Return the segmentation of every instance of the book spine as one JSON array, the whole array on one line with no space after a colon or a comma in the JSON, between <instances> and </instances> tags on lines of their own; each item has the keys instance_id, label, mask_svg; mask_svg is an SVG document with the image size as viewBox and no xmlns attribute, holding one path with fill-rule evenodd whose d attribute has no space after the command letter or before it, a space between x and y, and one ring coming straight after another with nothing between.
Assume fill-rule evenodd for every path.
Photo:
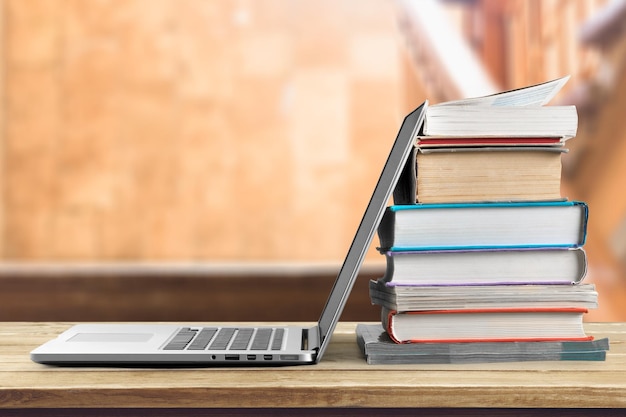
<instances>
[{"instance_id":1,"label":"book spine","mask_svg":"<svg viewBox=\"0 0 626 417\"><path fill-rule=\"evenodd\" d=\"M584 202L580 201L574 201L573 204L580 206L583 211L582 217L581 234L580 234L578 247L582 247L586 243L589 211L588 205Z\"/></svg>"}]
</instances>

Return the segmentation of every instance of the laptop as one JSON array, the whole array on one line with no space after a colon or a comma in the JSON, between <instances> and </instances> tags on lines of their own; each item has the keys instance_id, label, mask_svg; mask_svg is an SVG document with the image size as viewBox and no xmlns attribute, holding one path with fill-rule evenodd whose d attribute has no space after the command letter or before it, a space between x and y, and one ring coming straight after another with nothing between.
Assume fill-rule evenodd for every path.
<instances>
[{"instance_id":1,"label":"laptop","mask_svg":"<svg viewBox=\"0 0 626 417\"><path fill-rule=\"evenodd\" d=\"M280 326L262 325L253 327L233 325L126 324L78 324L30 352L31 360L38 363L61 365L140 366L182 366L243 365L248 366L314 364L321 360L329 344L331 336L339 319L388 202L411 154L415 139L421 128L428 102L424 103L405 117L350 247L317 324L310 326Z\"/></svg>"}]
</instances>

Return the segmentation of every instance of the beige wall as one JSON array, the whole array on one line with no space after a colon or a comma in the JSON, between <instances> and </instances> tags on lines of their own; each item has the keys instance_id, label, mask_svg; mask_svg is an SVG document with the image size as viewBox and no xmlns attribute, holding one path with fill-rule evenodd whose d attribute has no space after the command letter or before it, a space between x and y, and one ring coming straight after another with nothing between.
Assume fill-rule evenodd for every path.
<instances>
[{"instance_id":1,"label":"beige wall","mask_svg":"<svg viewBox=\"0 0 626 417\"><path fill-rule=\"evenodd\" d=\"M1 0L4 23L2 50L2 161L3 258L31 260L340 260L346 251L402 117L398 44L392 5L383 1L295 1L116 0L102 1L66 0ZM381 260L372 250L370 259Z\"/></svg>"}]
</instances>

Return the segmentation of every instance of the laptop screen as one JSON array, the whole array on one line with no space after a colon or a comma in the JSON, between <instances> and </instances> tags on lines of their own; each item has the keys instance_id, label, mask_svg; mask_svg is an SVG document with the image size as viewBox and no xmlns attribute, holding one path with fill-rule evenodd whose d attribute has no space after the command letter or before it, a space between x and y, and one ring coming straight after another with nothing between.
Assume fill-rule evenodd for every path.
<instances>
[{"instance_id":1,"label":"laptop screen","mask_svg":"<svg viewBox=\"0 0 626 417\"><path fill-rule=\"evenodd\" d=\"M385 209L413 147L415 139L420 130L428 103L424 101L422 105L405 117L361 221L320 318L318 324L320 335L320 350L317 356L318 362L323 354L330 340L329 335L333 332L343 310L360 268L381 220Z\"/></svg>"}]
</instances>

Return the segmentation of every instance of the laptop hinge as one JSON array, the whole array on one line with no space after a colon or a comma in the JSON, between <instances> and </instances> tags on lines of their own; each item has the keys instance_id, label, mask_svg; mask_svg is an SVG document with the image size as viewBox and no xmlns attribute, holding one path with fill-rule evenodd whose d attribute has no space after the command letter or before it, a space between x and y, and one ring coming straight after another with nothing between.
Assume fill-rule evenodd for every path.
<instances>
[{"instance_id":1,"label":"laptop hinge","mask_svg":"<svg viewBox=\"0 0 626 417\"><path fill-rule=\"evenodd\" d=\"M315 350L319 349L320 345L319 334L319 328L318 326L308 329L303 329L302 334L302 339L301 350Z\"/></svg>"}]
</instances>

